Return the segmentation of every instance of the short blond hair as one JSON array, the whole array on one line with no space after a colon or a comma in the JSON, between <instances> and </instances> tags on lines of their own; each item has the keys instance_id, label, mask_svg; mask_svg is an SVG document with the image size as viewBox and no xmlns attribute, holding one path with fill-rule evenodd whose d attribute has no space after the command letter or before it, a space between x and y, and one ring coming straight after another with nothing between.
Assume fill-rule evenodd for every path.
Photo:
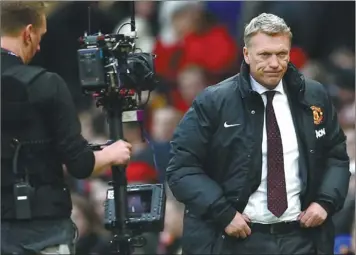
<instances>
[{"instance_id":1,"label":"short blond hair","mask_svg":"<svg viewBox=\"0 0 356 255\"><path fill-rule=\"evenodd\" d=\"M46 4L42 1L1 1L1 36L8 35L13 36L17 35L20 31L22 29L28 25L31 24L36 28L40 27L42 23L42 17L45 13L46 9Z\"/></svg>"},{"instance_id":2,"label":"short blond hair","mask_svg":"<svg viewBox=\"0 0 356 255\"><path fill-rule=\"evenodd\" d=\"M287 25L283 19L273 14L271 14L263 13L258 16L254 18L250 21L250 23L245 26L244 36L244 40L245 46L248 46L252 37L258 33L262 33L273 36L274 35L283 34L287 34L289 37L291 42L292 38L292 34L291 29Z\"/></svg>"}]
</instances>

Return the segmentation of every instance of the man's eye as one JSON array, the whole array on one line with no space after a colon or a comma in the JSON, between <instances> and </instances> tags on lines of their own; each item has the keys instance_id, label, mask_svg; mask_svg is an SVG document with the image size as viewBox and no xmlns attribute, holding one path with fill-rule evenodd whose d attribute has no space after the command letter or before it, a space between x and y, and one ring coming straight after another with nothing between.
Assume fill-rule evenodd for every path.
<instances>
[{"instance_id":1,"label":"man's eye","mask_svg":"<svg viewBox=\"0 0 356 255\"><path fill-rule=\"evenodd\" d=\"M270 53L265 53L267 52L259 54L263 57L267 57L271 55Z\"/></svg>"}]
</instances>

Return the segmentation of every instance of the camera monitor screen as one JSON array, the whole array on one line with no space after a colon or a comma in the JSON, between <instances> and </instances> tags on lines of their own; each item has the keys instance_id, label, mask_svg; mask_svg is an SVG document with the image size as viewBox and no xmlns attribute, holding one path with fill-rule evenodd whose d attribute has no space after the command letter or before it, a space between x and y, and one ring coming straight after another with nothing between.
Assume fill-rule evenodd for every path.
<instances>
[{"instance_id":1,"label":"camera monitor screen","mask_svg":"<svg viewBox=\"0 0 356 255\"><path fill-rule=\"evenodd\" d=\"M150 213L151 211L152 190L146 190L142 191L134 191L127 193L128 209L128 213L130 217L140 215L146 213Z\"/></svg>"}]
</instances>

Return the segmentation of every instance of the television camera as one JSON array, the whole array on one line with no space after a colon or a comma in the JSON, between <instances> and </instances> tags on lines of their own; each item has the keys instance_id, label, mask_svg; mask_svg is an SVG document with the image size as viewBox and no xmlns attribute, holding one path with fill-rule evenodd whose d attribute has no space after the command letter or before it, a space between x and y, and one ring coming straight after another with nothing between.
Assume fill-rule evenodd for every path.
<instances>
[{"instance_id":1,"label":"television camera","mask_svg":"<svg viewBox=\"0 0 356 255\"><path fill-rule=\"evenodd\" d=\"M84 94L92 93L95 99L97 107L102 106L107 114L110 134L110 141L105 144L89 144L93 150L98 150L112 142L123 138L123 129L122 124L126 122L139 122L143 131L143 108L146 103L142 103L142 92L148 91L148 98L150 92L155 89L158 82L155 75L154 66L154 54L138 52L135 46L136 33L134 11L135 2L131 1L132 12L131 17L131 22L122 25L132 25L130 35L119 34L121 26L115 34L105 34L99 33L91 35L86 34L79 39L80 47L78 51L79 78ZM112 254L120 254L127 255L132 253L133 247L143 246L146 240L140 235L144 232L158 232L163 231L165 207L165 197L164 184L147 184L127 185L125 166L113 166L111 187L107 192L105 204L105 227L113 233L113 238L111 242L111 248Z\"/></svg>"}]
</instances>

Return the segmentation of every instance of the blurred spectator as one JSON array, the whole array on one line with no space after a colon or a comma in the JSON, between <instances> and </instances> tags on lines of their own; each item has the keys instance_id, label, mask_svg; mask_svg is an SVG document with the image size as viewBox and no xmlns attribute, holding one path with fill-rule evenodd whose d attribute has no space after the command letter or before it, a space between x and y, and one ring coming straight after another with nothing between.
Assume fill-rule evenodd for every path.
<instances>
[{"instance_id":1,"label":"blurred spectator","mask_svg":"<svg viewBox=\"0 0 356 255\"><path fill-rule=\"evenodd\" d=\"M82 133L83 137L94 143L93 139L95 136L95 134L92 123L93 118L91 112L89 111L84 111L79 114L79 118L81 123Z\"/></svg>"},{"instance_id":2,"label":"blurred spectator","mask_svg":"<svg viewBox=\"0 0 356 255\"><path fill-rule=\"evenodd\" d=\"M156 183L158 179L158 175L156 170L153 163L152 164L144 158L140 157L142 153L148 146L144 136L143 131L138 123L125 123L124 128L124 135L126 140L130 142L133 146L133 152L131 160L126 169L126 176L129 183Z\"/></svg>"},{"instance_id":3,"label":"blurred spectator","mask_svg":"<svg viewBox=\"0 0 356 255\"><path fill-rule=\"evenodd\" d=\"M302 48L295 46L293 46L290 51L290 62L292 63L299 69L303 68L306 63L307 63L308 59L308 57L304 50Z\"/></svg>"},{"instance_id":4,"label":"blurred spectator","mask_svg":"<svg viewBox=\"0 0 356 255\"><path fill-rule=\"evenodd\" d=\"M178 73L177 82L177 89L172 89L172 103L175 108L180 112L184 113L188 110L196 96L208 85L208 81L206 73L201 67L192 65L193 66L188 66Z\"/></svg>"},{"instance_id":5,"label":"blurred spectator","mask_svg":"<svg viewBox=\"0 0 356 255\"><path fill-rule=\"evenodd\" d=\"M155 10L156 2L154 1L135 1L135 22L138 38L136 41L136 47L140 49L144 52L152 52L154 43L155 43L155 39L153 35L151 26L150 21ZM129 34L131 31L131 16L127 17L118 24L114 30L115 33ZM119 28L122 27L119 32Z\"/></svg>"},{"instance_id":6,"label":"blurred spectator","mask_svg":"<svg viewBox=\"0 0 356 255\"><path fill-rule=\"evenodd\" d=\"M126 123L123 123L123 129L124 139L132 145L133 156L141 150L145 148L147 145L144 140L140 123L136 122L130 122Z\"/></svg>"},{"instance_id":7,"label":"blurred spectator","mask_svg":"<svg viewBox=\"0 0 356 255\"><path fill-rule=\"evenodd\" d=\"M158 56L155 63L157 73L170 82L174 82L178 72L188 65L196 64L207 70L214 80L226 75L230 74L233 70L236 71L237 51L237 45L224 26L219 25L204 9L202 2L188 1L167 1L162 3L161 8L161 22L168 22L163 27L162 33L158 36L154 51ZM169 36L163 34L168 32Z\"/></svg>"},{"instance_id":8,"label":"blurred spectator","mask_svg":"<svg viewBox=\"0 0 356 255\"><path fill-rule=\"evenodd\" d=\"M351 179L350 180L350 186L348 195L345 201L344 208L339 212L333 216L333 220L335 225L335 230L336 236L339 235L347 235L351 233L352 233L352 224L354 220L355 214L355 184L354 186L355 180L355 175L352 175Z\"/></svg>"},{"instance_id":9,"label":"blurred spectator","mask_svg":"<svg viewBox=\"0 0 356 255\"><path fill-rule=\"evenodd\" d=\"M334 215L333 219L335 226L335 231L337 236L346 236L350 234L355 230L351 229L354 227L355 213L355 191L356 193L355 184L356 179L355 176L355 152L356 154L355 147L355 129L349 128L344 130L345 134L347 138L347 151L350 158L350 168L351 176L349 184L349 191L345 202L344 207L341 211Z\"/></svg>"},{"instance_id":10,"label":"blurred spectator","mask_svg":"<svg viewBox=\"0 0 356 255\"><path fill-rule=\"evenodd\" d=\"M94 1L96 2L91 2L92 5L94 5L103 12L104 12L107 17L115 24L116 24L122 20L127 17L128 13L132 14L131 13L131 1Z\"/></svg>"},{"instance_id":11,"label":"blurred spectator","mask_svg":"<svg viewBox=\"0 0 356 255\"><path fill-rule=\"evenodd\" d=\"M72 200L73 204L72 217L71 215L73 221L76 225L78 229L78 240L76 244L76 255L99 254L109 254L108 235L103 228L102 222L93 207L85 198L80 196L76 194L72 194Z\"/></svg>"},{"instance_id":12,"label":"blurred spectator","mask_svg":"<svg viewBox=\"0 0 356 255\"><path fill-rule=\"evenodd\" d=\"M134 184L132 183L140 184L157 183L158 181L158 174L154 166L148 162L143 160L140 160L140 157L133 159L133 162L130 162L126 169L126 174L127 180L129 184Z\"/></svg>"},{"instance_id":13,"label":"blurred spectator","mask_svg":"<svg viewBox=\"0 0 356 255\"><path fill-rule=\"evenodd\" d=\"M305 77L310 79L314 79L318 81L323 84L329 83L327 81L327 78L328 74L325 69L325 68L320 61L310 60L301 68L301 71Z\"/></svg>"},{"instance_id":14,"label":"blurred spectator","mask_svg":"<svg viewBox=\"0 0 356 255\"><path fill-rule=\"evenodd\" d=\"M153 116L151 138L150 144L143 150L138 153L133 160L138 161L142 163L145 162L146 166L146 173L151 173L154 168L159 182L163 183L165 179L165 172L170 156L170 146L169 141L171 140L175 128L181 118L181 114L177 110L172 107L163 107L165 108L158 109L153 112Z\"/></svg>"},{"instance_id":15,"label":"blurred spectator","mask_svg":"<svg viewBox=\"0 0 356 255\"><path fill-rule=\"evenodd\" d=\"M92 205L94 209L95 214L98 216L102 224L104 223L104 203L106 199L107 190L111 187L105 182L100 179L93 179L91 180L90 180L86 188L89 195L89 200Z\"/></svg>"},{"instance_id":16,"label":"blurred spectator","mask_svg":"<svg viewBox=\"0 0 356 255\"><path fill-rule=\"evenodd\" d=\"M355 217L353 222L352 233L352 240L351 238L352 242L351 251L353 254L356 254L356 217Z\"/></svg>"},{"instance_id":17,"label":"blurred spectator","mask_svg":"<svg viewBox=\"0 0 356 255\"><path fill-rule=\"evenodd\" d=\"M338 67L345 70L346 69L353 70L355 67L355 56L353 52L349 49L345 47L342 47L335 49L330 55L329 57L333 64Z\"/></svg>"},{"instance_id":18,"label":"blurred spectator","mask_svg":"<svg viewBox=\"0 0 356 255\"><path fill-rule=\"evenodd\" d=\"M339 118L341 126L345 127L351 127L351 128L355 126L355 107L356 109L355 101L353 101L346 105L341 110L339 114ZM352 93L348 93L352 95L354 94Z\"/></svg>"},{"instance_id":19,"label":"blurred spectator","mask_svg":"<svg viewBox=\"0 0 356 255\"><path fill-rule=\"evenodd\" d=\"M180 254L181 248L181 242L180 244L183 228L183 223L184 205L178 202L173 196L167 186L166 216L165 219L164 231L160 234L158 250L157 254Z\"/></svg>"},{"instance_id":20,"label":"blurred spectator","mask_svg":"<svg viewBox=\"0 0 356 255\"><path fill-rule=\"evenodd\" d=\"M348 128L344 130L347 140L347 151L350 158L350 172L353 174L355 174L355 166L356 148L356 140L355 129L353 128Z\"/></svg>"},{"instance_id":21,"label":"blurred spectator","mask_svg":"<svg viewBox=\"0 0 356 255\"><path fill-rule=\"evenodd\" d=\"M176 126L178 123L182 115L173 108L171 107L166 107L164 108L158 109L154 112L153 117L152 130L152 134L151 136L154 142L169 142L171 139Z\"/></svg>"},{"instance_id":22,"label":"blurred spectator","mask_svg":"<svg viewBox=\"0 0 356 255\"><path fill-rule=\"evenodd\" d=\"M242 11L242 1L207 1L205 2L207 10L213 14L216 18L228 28L230 34L235 37L237 36L237 19L239 19Z\"/></svg>"},{"instance_id":23,"label":"blurred spectator","mask_svg":"<svg viewBox=\"0 0 356 255\"><path fill-rule=\"evenodd\" d=\"M336 97L337 105L339 112L339 119L340 123L343 128L354 128L355 124L355 60L355 56L351 50L341 47L336 49L329 55L327 59L326 66L327 70L332 73L333 77L332 77L336 87L334 89L334 97Z\"/></svg>"}]
</instances>

